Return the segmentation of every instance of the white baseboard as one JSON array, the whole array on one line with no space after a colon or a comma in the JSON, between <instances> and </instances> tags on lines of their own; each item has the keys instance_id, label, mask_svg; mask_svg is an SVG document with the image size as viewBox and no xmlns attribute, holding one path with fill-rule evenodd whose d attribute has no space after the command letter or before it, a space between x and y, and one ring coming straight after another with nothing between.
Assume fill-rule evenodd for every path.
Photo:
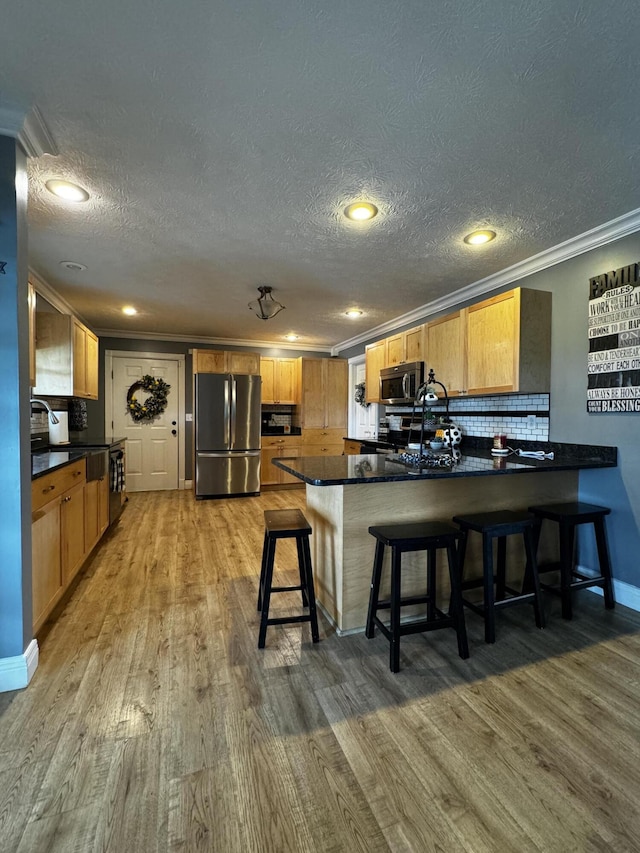
<instances>
[{"instance_id":1,"label":"white baseboard","mask_svg":"<svg viewBox=\"0 0 640 853\"><path fill-rule=\"evenodd\" d=\"M184 482L184 487L183 485L184 490L192 490L193 488L193 482L194 481L185 479Z\"/></svg>"},{"instance_id":2,"label":"white baseboard","mask_svg":"<svg viewBox=\"0 0 640 853\"><path fill-rule=\"evenodd\" d=\"M640 588L627 583L613 579L613 589L615 602L625 606L637 612L640 612ZM579 565L576 570L587 577L596 574L594 570ZM603 596L603 591L601 587L587 587L588 591L598 595Z\"/></svg>"},{"instance_id":3,"label":"white baseboard","mask_svg":"<svg viewBox=\"0 0 640 853\"><path fill-rule=\"evenodd\" d=\"M6 692L21 689L28 685L37 668L39 659L39 649L37 640L33 639L23 654L0 659L0 692Z\"/></svg>"}]
</instances>

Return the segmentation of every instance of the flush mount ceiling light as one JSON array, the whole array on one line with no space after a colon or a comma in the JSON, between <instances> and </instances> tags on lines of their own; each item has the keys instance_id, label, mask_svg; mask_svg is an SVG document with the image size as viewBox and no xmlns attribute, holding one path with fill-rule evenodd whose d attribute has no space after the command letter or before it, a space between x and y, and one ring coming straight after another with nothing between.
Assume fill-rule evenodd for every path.
<instances>
[{"instance_id":1,"label":"flush mount ceiling light","mask_svg":"<svg viewBox=\"0 0 640 853\"><path fill-rule=\"evenodd\" d=\"M286 336L285 334L285 339L289 341L295 341L299 339L299 336L295 334L287 334Z\"/></svg>"},{"instance_id":2,"label":"flush mount ceiling light","mask_svg":"<svg viewBox=\"0 0 640 853\"><path fill-rule=\"evenodd\" d=\"M136 309L132 306L126 306L122 308L122 313L123 313L128 316L132 316L137 314L137 309Z\"/></svg>"},{"instance_id":3,"label":"flush mount ceiling light","mask_svg":"<svg viewBox=\"0 0 640 853\"><path fill-rule=\"evenodd\" d=\"M64 180L56 179L51 179L46 182L45 186L50 192L66 201L77 202L86 202L89 198L89 193L83 188L73 183Z\"/></svg>"},{"instance_id":4,"label":"flush mount ceiling light","mask_svg":"<svg viewBox=\"0 0 640 853\"><path fill-rule=\"evenodd\" d=\"M345 312L346 316L350 317L351 318L356 318L360 316L362 316L363 312L362 310L356 309L350 309Z\"/></svg>"},{"instance_id":5,"label":"flush mount ceiling light","mask_svg":"<svg viewBox=\"0 0 640 853\"><path fill-rule=\"evenodd\" d=\"M464 237L464 242L470 245L481 245L491 241L496 238L496 232L489 230L477 230L472 232Z\"/></svg>"},{"instance_id":6,"label":"flush mount ceiling light","mask_svg":"<svg viewBox=\"0 0 640 853\"><path fill-rule=\"evenodd\" d=\"M85 265L77 262L69 261L63 261L59 264L70 271L78 272L85 271L88 267Z\"/></svg>"},{"instance_id":7,"label":"flush mount ceiling light","mask_svg":"<svg viewBox=\"0 0 640 853\"><path fill-rule=\"evenodd\" d=\"M257 317L263 320L267 320L276 316L285 306L275 301L271 295L272 287L268 286L259 286L258 289L261 295L258 299L249 303L248 307L255 313Z\"/></svg>"},{"instance_id":8,"label":"flush mount ceiling light","mask_svg":"<svg viewBox=\"0 0 640 853\"><path fill-rule=\"evenodd\" d=\"M359 201L348 205L344 210L344 215L351 220L360 221L368 220L373 218L378 214L378 209L375 205L368 202Z\"/></svg>"}]
</instances>

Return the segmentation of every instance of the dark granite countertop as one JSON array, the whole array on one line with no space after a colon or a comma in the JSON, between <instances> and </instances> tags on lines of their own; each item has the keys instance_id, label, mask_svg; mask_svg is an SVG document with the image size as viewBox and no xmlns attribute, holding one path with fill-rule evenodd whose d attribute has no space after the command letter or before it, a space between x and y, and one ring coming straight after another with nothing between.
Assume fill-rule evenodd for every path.
<instances>
[{"instance_id":1,"label":"dark granite countertop","mask_svg":"<svg viewBox=\"0 0 640 853\"><path fill-rule=\"evenodd\" d=\"M274 427L263 427L261 431L262 436L290 435L301 436L301 427L290 427L289 431L285 432L284 427L280 426Z\"/></svg>"},{"instance_id":2,"label":"dark granite countertop","mask_svg":"<svg viewBox=\"0 0 640 853\"><path fill-rule=\"evenodd\" d=\"M534 448L554 453L554 460L541 460L513 455L494 457L488 449L476 448L465 448L456 462L450 466L433 468L409 466L400 461L397 455L372 454L325 457L274 458L273 464L308 484L320 486L451 478L551 472L613 467L617 467L617 448L555 443L551 444L540 443Z\"/></svg>"},{"instance_id":3,"label":"dark granite countertop","mask_svg":"<svg viewBox=\"0 0 640 853\"><path fill-rule=\"evenodd\" d=\"M87 450L57 450L55 451L45 451L31 454L32 470L32 481L66 465L90 455Z\"/></svg>"},{"instance_id":4,"label":"dark granite countertop","mask_svg":"<svg viewBox=\"0 0 640 853\"><path fill-rule=\"evenodd\" d=\"M68 447L73 448L108 448L126 441L125 437L106 436L102 435L101 436L91 437L89 436L80 438L70 437Z\"/></svg>"}]
</instances>

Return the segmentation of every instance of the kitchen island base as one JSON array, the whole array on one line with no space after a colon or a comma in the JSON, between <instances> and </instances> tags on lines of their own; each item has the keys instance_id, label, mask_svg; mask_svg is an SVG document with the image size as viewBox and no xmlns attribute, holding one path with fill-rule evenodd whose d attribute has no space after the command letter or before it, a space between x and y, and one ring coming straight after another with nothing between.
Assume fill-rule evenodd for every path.
<instances>
[{"instance_id":1,"label":"kitchen island base","mask_svg":"<svg viewBox=\"0 0 640 853\"><path fill-rule=\"evenodd\" d=\"M490 510L521 509L533 504L577 500L579 471L559 471L536 476L517 474L507 477L481 477L430 479L322 486L306 485L306 515L313 529L312 546L317 600L340 634L364 631L368 605L375 541L367 529L372 525L427 520L449 520L455 515ZM410 594L424 587L424 554L407 554L403 574L403 586ZM521 542L508 543L507 561L512 573L508 580L510 584L519 584L524 566ZM482 569L481 546L471 541L466 559L467 577L480 576ZM444 600L449 596L449 585L446 565L441 559L438 563L438 585ZM539 554L545 561L554 551L555 544L549 535L541 540ZM383 574L383 590L388 587L389 559L387 554Z\"/></svg>"}]
</instances>

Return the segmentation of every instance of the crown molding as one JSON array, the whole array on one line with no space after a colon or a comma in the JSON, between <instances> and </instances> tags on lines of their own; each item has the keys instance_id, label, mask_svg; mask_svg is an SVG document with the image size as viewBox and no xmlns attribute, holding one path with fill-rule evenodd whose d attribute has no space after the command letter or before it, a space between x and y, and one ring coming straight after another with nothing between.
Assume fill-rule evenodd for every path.
<instances>
[{"instance_id":1,"label":"crown molding","mask_svg":"<svg viewBox=\"0 0 640 853\"><path fill-rule=\"evenodd\" d=\"M332 355L354 346L383 337L403 326L418 322L486 294L585 253L609 244L640 230L640 207L610 221L489 276L397 317L366 332L335 345L331 350Z\"/></svg>"},{"instance_id":2,"label":"crown molding","mask_svg":"<svg viewBox=\"0 0 640 853\"><path fill-rule=\"evenodd\" d=\"M6 107L0 107L0 135L9 136L18 140L28 157L34 158L49 154L54 156L58 155L59 151L39 109L34 105L27 114L21 111L10 109Z\"/></svg>"},{"instance_id":3,"label":"crown molding","mask_svg":"<svg viewBox=\"0 0 640 853\"><path fill-rule=\"evenodd\" d=\"M262 341L195 336L176 334L115 330L111 329L94 329L97 335L110 338L123 339L150 340L188 343L193 344L204 344L222 346L238 346L256 349L273 349L323 353L326 354L330 352L330 347L317 345L306 344L302 341L292 342L282 341Z\"/></svg>"}]
</instances>

